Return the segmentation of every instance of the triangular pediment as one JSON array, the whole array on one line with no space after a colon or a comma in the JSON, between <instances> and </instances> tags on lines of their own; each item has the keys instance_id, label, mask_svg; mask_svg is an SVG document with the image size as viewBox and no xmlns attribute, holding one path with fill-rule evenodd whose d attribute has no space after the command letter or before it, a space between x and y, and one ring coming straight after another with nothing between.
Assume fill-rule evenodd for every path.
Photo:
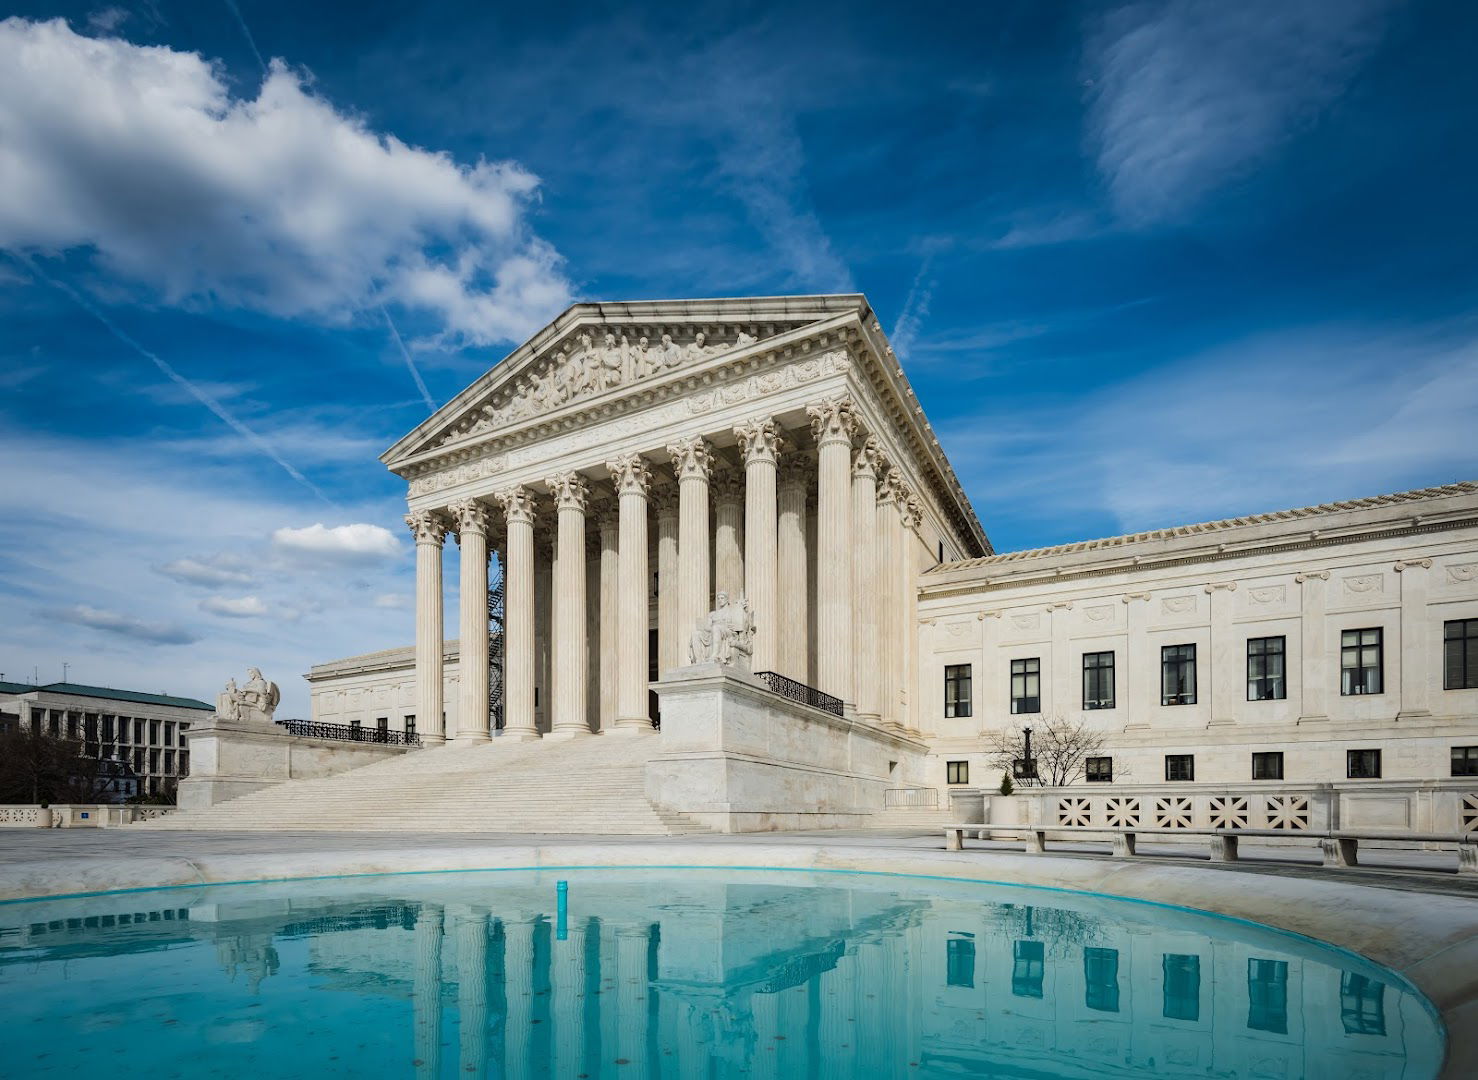
<instances>
[{"instance_id":1,"label":"triangular pediment","mask_svg":"<svg viewBox=\"0 0 1478 1080\"><path fill-rule=\"evenodd\" d=\"M384 453L381 458L393 471L427 457L491 439L553 414L613 403L677 373L703 368L811 326L865 310L866 301L858 295L574 305Z\"/></svg>"}]
</instances>

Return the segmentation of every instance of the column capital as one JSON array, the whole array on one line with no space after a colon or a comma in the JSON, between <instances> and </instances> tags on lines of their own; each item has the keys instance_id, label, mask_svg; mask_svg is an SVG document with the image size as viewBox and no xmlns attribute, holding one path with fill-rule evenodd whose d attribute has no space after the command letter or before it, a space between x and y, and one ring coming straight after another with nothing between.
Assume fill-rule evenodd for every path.
<instances>
[{"instance_id":1,"label":"column capital","mask_svg":"<svg viewBox=\"0 0 1478 1080\"><path fill-rule=\"evenodd\" d=\"M849 444L858 427L854 409L854 402L849 395L837 395L806 406L806 410L811 419L812 432L819 446L837 442Z\"/></svg>"},{"instance_id":2,"label":"column capital","mask_svg":"<svg viewBox=\"0 0 1478 1080\"><path fill-rule=\"evenodd\" d=\"M733 427L734 436L739 439L744 461L746 465L752 462L768 462L773 463L778 462L781 438L780 429L772 417L757 417Z\"/></svg>"},{"instance_id":3,"label":"column capital","mask_svg":"<svg viewBox=\"0 0 1478 1080\"><path fill-rule=\"evenodd\" d=\"M506 521L509 525L518 524L534 525L536 512L533 494L524 486L517 486L500 493L496 493L494 497L502 507Z\"/></svg>"},{"instance_id":4,"label":"column capital","mask_svg":"<svg viewBox=\"0 0 1478 1080\"><path fill-rule=\"evenodd\" d=\"M452 502L447 508L454 520L453 528L459 535L473 533L488 534L491 514L489 508L486 504L476 499L469 498Z\"/></svg>"},{"instance_id":5,"label":"column capital","mask_svg":"<svg viewBox=\"0 0 1478 1080\"><path fill-rule=\"evenodd\" d=\"M679 486L671 481L661 480L651 484L648 493L649 501L657 518L671 518L675 520L679 511Z\"/></svg>"},{"instance_id":6,"label":"column capital","mask_svg":"<svg viewBox=\"0 0 1478 1080\"><path fill-rule=\"evenodd\" d=\"M599 529L604 530L609 529L614 531L619 525L619 510L617 500L609 496L601 496L592 500L589 511L594 518Z\"/></svg>"},{"instance_id":7,"label":"column capital","mask_svg":"<svg viewBox=\"0 0 1478 1080\"><path fill-rule=\"evenodd\" d=\"M672 460L672 468L679 482L689 479L709 480L714 464L714 457L711 445L701 436L694 435L669 444L666 449Z\"/></svg>"},{"instance_id":8,"label":"column capital","mask_svg":"<svg viewBox=\"0 0 1478 1080\"><path fill-rule=\"evenodd\" d=\"M586 511L589 502L590 492L588 481L576 471L547 478L544 483L549 488L558 510L573 510Z\"/></svg>"},{"instance_id":9,"label":"column capital","mask_svg":"<svg viewBox=\"0 0 1478 1080\"><path fill-rule=\"evenodd\" d=\"M853 478L869 478L876 479L884 463L883 455L877 439L868 435L854 454L853 463Z\"/></svg>"},{"instance_id":10,"label":"column capital","mask_svg":"<svg viewBox=\"0 0 1478 1080\"><path fill-rule=\"evenodd\" d=\"M449 523L441 512L432 510L423 510L406 514L404 520L418 544L430 544L441 546L449 530Z\"/></svg>"},{"instance_id":11,"label":"column capital","mask_svg":"<svg viewBox=\"0 0 1478 1080\"><path fill-rule=\"evenodd\" d=\"M745 484L743 472L726 465L720 465L714 469L711 479L711 492L716 505L742 505L745 495Z\"/></svg>"},{"instance_id":12,"label":"column capital","mask_svg":"<svg viewBox=\"0 0 1478 1080\"><path fill-rule=\"evenodd\" d=\"M900 489L904 486L901 471L895 466L890 465L880 470L876 496L878 505L887 505L896 503Z\"/></svg>"},{"instance_id":13,"label":"column capital","mask_svg":"<svg viewBox=\"0 0 1478 1080\"><path fill-rule=\"evenodd\" d=\"M644 497L648 495L652 482L652 473L649 465L641 455L632 453L621 455L606 462L605 466L612 476L618 495L636 494Z\"/></svg>"},{"instance_id":14,"label":"column capital","mask_svg":"<svg viewBox=\"0 0 1478 1080\"><path fill-rule=\"evenodd\" d=\"M811 457L803 452L787 450L782 457L778 470L777 483L779 487L784 488L809 485L814 477L816 464Z\"/></svg>"},{"instance_id":15,"label":"column capital","mask_svg":"<svg viewBox=\"0 0 1478 1080\"><path fill-rule=\"evenodd\" d=\"M900 498L899 502L902 521L905 528L911 530L916 529L922 520L923 512L922 504L918 498L909 492Z\"/></svg>"},{"instance_id":16,"label":"column capital","mask_svg":"<svg viewBox=\"0 0 1478 1080\"><path fill-rule=\"evenodd\" d=\"M1430 569L1434 560L1430 558L1425 557L1421 558L1401 560L1394 563L1393 569L1397 573L1402 573L1407 570L1415 568Z\"/></svg>"}]
</instances>

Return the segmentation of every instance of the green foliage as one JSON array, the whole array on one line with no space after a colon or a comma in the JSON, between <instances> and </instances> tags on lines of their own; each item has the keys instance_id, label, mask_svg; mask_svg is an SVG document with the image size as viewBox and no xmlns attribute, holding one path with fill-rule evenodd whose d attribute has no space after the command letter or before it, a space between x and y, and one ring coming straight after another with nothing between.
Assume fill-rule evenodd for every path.
<instances>
[{"instance_id":1,"label":"green foliage","mask_svg":"<svg viewBox=\"0 0 1478 1080\"><path fill-rule=\"evenodd\" d=\"M1014 792L1014 786L1009 771L1003 771L999 791L1000 795L1005 796L1011 796Z\"/></svg>"}]
</instances>

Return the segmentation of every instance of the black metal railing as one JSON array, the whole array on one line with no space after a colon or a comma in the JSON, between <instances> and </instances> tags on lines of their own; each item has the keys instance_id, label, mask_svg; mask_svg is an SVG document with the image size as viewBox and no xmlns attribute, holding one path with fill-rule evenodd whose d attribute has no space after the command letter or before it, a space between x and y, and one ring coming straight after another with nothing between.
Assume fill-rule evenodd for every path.
<instances>
[{"instance_id":1,"label":"black metal railing","mask_svg":"<svg viewBox=\"0 0 1478 1080\"><path fill-rule=\"evenodd\" d=\"M328 724L296 719L274 721L277 725L283 726L290 735L313 737L371 744L419 746L421 741L417 733L392 730L369 729L352 725Z\"/></svg>"},{"instance_id":2,"label":"black metal railing","mask_svg":"<svg viewBox=\"0 0 1478 1080\"><path fill-rule=\"evenodd\" d=\"M843 701L805 684L772 671L756 672L756 677L763 682L770 691L788 699L813 707L840 717L843 715Z\"/></svg>"}]
</instances>

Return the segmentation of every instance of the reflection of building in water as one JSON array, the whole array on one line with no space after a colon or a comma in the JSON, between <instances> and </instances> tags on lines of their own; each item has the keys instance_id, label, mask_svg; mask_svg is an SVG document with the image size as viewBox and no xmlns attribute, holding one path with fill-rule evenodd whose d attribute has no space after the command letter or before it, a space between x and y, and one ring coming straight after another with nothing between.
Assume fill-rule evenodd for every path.
<instances>
[{"instance_id":1,"label":"reflection of building in water","mask_svg":"<svg viewBox=\"0 0 1478 1080\"><path fill-rule=\"evenodd\" d=\"M217 949L220 965L233 982L239 977L244 978L252 993L257 993L263 980L277 973L280 967L280 957L270 934L247 934L217 939Z\"/></svg>"}]
</instances>

